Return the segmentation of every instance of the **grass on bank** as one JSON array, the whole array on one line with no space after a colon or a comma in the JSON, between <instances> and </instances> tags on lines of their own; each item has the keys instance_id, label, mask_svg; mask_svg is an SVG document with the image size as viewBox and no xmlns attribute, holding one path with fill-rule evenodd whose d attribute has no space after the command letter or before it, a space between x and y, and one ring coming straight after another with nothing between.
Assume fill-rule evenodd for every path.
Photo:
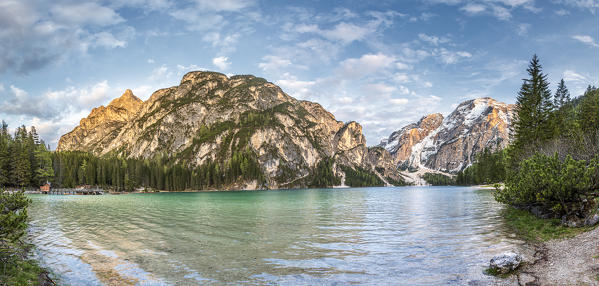
<instances>
[{"instance_id":1,"label":"grass on bank","mask_svg":"<svg viewBox=\"0 0 599 286\"><path fill-rule=\"evenodd\" d=\"M518 235L528 241L547 241L552 239L569 238L573 237L579 234L593 229L595 227L581 227L575 228L562 225L559 219L543 219L539 218L527 211L516 209L512 207L507 207L502 211L502 215L507 226Z\"/></svg>"},{"instance_id":2,"label":"grass on bank","mask_svg":"<svg viewBox=\"0 0 599 286\"><path fill-rule=\"evenodd\" d=\"M483 271L484 274L501 278L506 278L514 274L517 270L507 273L501 273L496 269L492 268L488 268Z\"/></svg>"},{"instance_id":3,"label":"grass on bank","mask_svg":"<svg viewBox=\"0 0 599 286\"><path fill-rule=\"evenodd\" d=\"M14 260L9 263L5 263L0 269L0 285L40 285L40 277L44 275L46 271L38 265L36 261L32 260L24 260L19 258Z\"/></svg>"}]
</instances>

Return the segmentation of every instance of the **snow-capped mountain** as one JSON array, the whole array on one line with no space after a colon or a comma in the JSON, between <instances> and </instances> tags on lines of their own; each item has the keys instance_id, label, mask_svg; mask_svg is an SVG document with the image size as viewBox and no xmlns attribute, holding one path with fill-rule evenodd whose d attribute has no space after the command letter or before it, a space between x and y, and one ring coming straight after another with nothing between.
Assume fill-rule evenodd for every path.
<instances>
[{"instance_id":1,"label":"snow-capped mountain","mask_svg":"<svg viewBox=\"0 0 599 286\"><path fill-rule=\"evenodd\" d=\"M410 124L393 133L386 139L382 140L379 146L388 150L394 157L401 169L417 169L424 168L446 172L455 173L465 168L473 162L477 153L487 148L493 150L506 147L509 142L509 127L515 115L514 105L506 104L487 97L462 102L450 115L445 118L440 114L432 114L424 117L416 123Z\"/></svg>"}]
</instances>

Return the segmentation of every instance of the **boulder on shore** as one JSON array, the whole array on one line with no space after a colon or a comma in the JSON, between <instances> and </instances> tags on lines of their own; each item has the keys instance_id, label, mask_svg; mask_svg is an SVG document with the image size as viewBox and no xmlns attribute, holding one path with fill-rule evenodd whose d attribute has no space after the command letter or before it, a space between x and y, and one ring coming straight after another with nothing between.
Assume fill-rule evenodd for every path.
<instances>
[{"instance_id":1,"label":"boulder on shore","mask_svg":"<svg viewBox=\"0 0 599 286\"><path fill-rule=\"evenodd\" d=\"M599 214L594 214L592 215L587 217L585 221L585 225L588 226L593 226L599 223Z\"/></svg>"},{"instance_id":2,"label":"boulder on shore","mask_svg":"<svg viewBox=\"0 0 599 286\"><path fill-rule=\"evenodd\" d=\"M490 261L490 268L496 272L501 274L505 274L509 273L513 271L519 267L522 261L522 257L518 254L511 252L507 252L500 255L494 256Z\"/></svg>"}]
</instances>

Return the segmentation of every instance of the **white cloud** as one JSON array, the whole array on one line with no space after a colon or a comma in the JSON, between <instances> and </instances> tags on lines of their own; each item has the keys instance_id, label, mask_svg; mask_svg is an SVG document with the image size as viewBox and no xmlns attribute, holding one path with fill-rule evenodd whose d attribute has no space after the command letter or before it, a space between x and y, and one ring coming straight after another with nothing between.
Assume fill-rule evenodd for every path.
<instances>
[{"instance_id":1,"label":"white cloud","mask_svg":"<svg viewBox=\"0 0 599 286\"><path fill-rule=\"evenodd\" d=\"M166 65L162 65L162 66L155 68L152 70L151 74L148 79L151 81L153 81L164 80L167 76L168 68Z\"/></svg>"},{"instance_id":2,"label":"white cloud","mask_svg":"<svg viewBox=\"0 0 599 286\"><path fill-rule=\"evenodd\" d=\"M78 88L71 86L61 90L51 90L43 94L43 101L47 104L64 104L76 108L91 108L107 102L111 99L116 97L117 92L109 86L108 81L104 80L88 87Z\"/></svg>"},{"instance_id":3,"label":"white cloud","mask_svg":"<svg viewBox=\"0 0 599 286\"><path fill-rule=\"evenodd\" d=\"M194 9L181 9L170 12L170 15L174 18L186 22L187 24L186 28L191 31L200 31L219 30L227 23L225 19L222 15L218 14L206 14Z\"/></svg>"},{"instance_id":4,"label":"white cloud","mask_svg":"<svg viewBox=\"0 0 599 286\"><path fill-rule=\"evenodd\" d=\"M574 35L576 36L572 36L572 38L586 44L590 45L594 47L599 47L599 45L591 36L587 35Z\"/></svg>"},{"instance_id":5,"label":"white cloud","mask_svg":"<svg viewBox=\"0 0 599 286\"><path fill-rule=\"evenodd\" d=\"M410 17L409 21L413 22L420 21L427 21L433 17L435 16L435 14L428 12L423 12L418 16L414 16Z\"/></svg>"},{"instance_id":6,"label":"white cloud","mask_svg":"<svg viewBox=\"0 0 599 286\"><path fill-rule=\"evenodd\" d=\"M148 60L147 58L147 63L150 64L154 64L155 62L155 60L151 58L149 58Z\"/></svg>"},{"instance_id":7,"label":"white cloud","mask_svg":"<svg viewBox=\"0 0 599 286\"><path fill-rule=\"evenodd\" d=\"M566 70L563 74L563 78L565 81L584 82L589 82L588 78L585 76L574 71L570 70Z\"/></svg>"},{"instance_id":8,"label":"white cloud","mask_svg":"<svg viewBox=\"0 0 599 286\"><path fill-rule=\"evenodd\" d=\"M394 74L392 78L396 81L400 83L406 83L411 82L411 79L409 75L405 73L396 73L398 74Z\"/></svg>"},{"instance_id":9,"label":"white cloud","mask_svg":"<svg viewBox=\"0 0 599 286\"><path fill-rule=\"evenodd\" d=\"M442 37L441 38L436 36L430 36L426 34L422 33L421 32L418 36L421 41L427 42L435 46L438 46L439 44L448 43L449 41L449 39Z\"/></svg>"},{"instance_id":10,"label":"white cloud","mask_svg":"<svg viewBox=\"0 0 599 286\"><path fill-rule=\"evenodd\" d=\"M401 62L396 62L396 64L395 64L397 69L404 70L408 70L412 68L411 66L405 63Z\"/></svg>"},{"instance_id":11,"label":"white cloud","mask_svg":"<svg viewBox=\"0 0 599 286\"><path fill-rule=\"evenodd\" d=\"M316 85L316 81L306 81L300 80L295 76L288 73L284 73L281 79L277 80L275 83L281 87L284 91L294 97L301 99L306 99L310 98L311 88Z\"/></svg>"},{"instance_id":12,"label":"white cloud","mask_svg":"<svg viewBox=\"0 0 599 286\"><path fill-rule=\"evenodd\" d=\"M436 49L434 52L440 59L443 63L448 64L454 64L461 60L462 59L467 58L471 58L472 56L469 52L461 51L456 51L458 52L448 50L444 48L439 48L441 49Z\"/></svg>"},{"instance_id":13,"label":"white cloud","mask_svg":"<svg viewBox=\"0 0 599 286\"><path fill-rule=\"evenodd\" d=\"M28 95L28 93L21 89L13 85L11 85L10 88L13 93L17 99L25 99Z\"/></svg>"},{"instance_id":14,"label":"white cloud","mask_svg":"<svg viewBox=\"0 0 599 286\"><path fill-rule=\"evenodd\" d=\"M384 96L390 96L398 91L397 87L392 86L382 83L378 83L366 84L366 85L362 87L363 93L367 95Z\"/></svg>"},{"instance_id":15,"label":"white cloud","mask_svg":"<svg viewBox=\"0 0 599 286\"><path fill-rule=\"evenodd\" d=\"M599 0L561 0L561 2L567 5L585 9L589 9L593 14L595 11L595 9L599 8Z\"/></svg>"},{"instance_id":16,"label":"white cloud","mask_svg":"<svg viewBox=\"0 0 599 286\"><path fill-rule=\"evenodd\" d=\"M120 47L122 48L126 46L126 41L116 39L111 33L107 32L101 32L95 35L94 34L95 42L95 46L105 47L112 48Z\"/></svg>"},{"instance_id":17,"label":"white cloud","mask_svg":"<svg viewBox=\"0 0 599 286\"><path fill-rule=\"evenodd\" d=\"M389 100L392 104L397 105L404 105L408 104L409 100L405 98L393 98Z\"/></svg>"},{"instance_id":18,"label":"white cloud","mask_svg":"<svg viewBox=\"0 0 599 286\"><path fill-rule=\"evenodd\" d=\"M522 23L524 24L519 24L517 27L517 31L518 35L522 36L526 36L527 35L529 30L530 30L531 25L526 23Z\"/></svg>"},{"instance_id":19,"label":"white cloud","mask_svg":"<svg viewBox=\"0 0 599 286\"><path fill-rule=\"evenodd\" d=\"M361 26L351 23L341 22L336 25L331 29L320 29L317 25L313 24L307 25L298 25L295 29L296 32L301 33L314 33L319 35L327 39L334 41L339 41L346 44L356 41L364 40L367 35L373 33L376 27Z\"/></svg>"},{"instance_id":20,"label":"white cloud","mask_svg":"<svg viewBox=\"0 0 599 286\"><path fill-rule=\"evenodd\" d=\"M485 11L486 11L486 6L479 4L470 3L463 7L461 9L466 12L472 14L479 14Z\"/></svg>"},{"instance_id":21,"label":"white cloud","mask_svg":"<svg viewBox=\"0 0 599 286\"><path fill-rule=\"evenodd\" d=\"M191 64L186 66L184 65L177 65L177 69L181 72L198 71L206 71L207 69L194 64Z\"/></svg>"},{"instance_id":22,"label":"white cloud","mask_svg":"<svg viewBox=\"0 0 599 286\"><path fill-rule=\"evenodd\" d=\"M71 86L61 90L50 90L40 95L32 95L26 91L16 86L10 85L10 94L4 94L0 100L0 114L17 115L24 116L30 118L36 117L51 120L58 120L73 112L83 109L88 109L106 102L114 96L115 92L109 86L107 81L104 80L90 86L78 88Z\"/></svg>"},{"instance_id":23,"label":"white cloud","mask_svg":"<svg viewBox=\"0 0 599 286\"><path fill-rule=\"evenodd\" d=\"M355 24L342 22L338 24L332 29L328 30L324 30L320 32L323 36L329 39L335 40L339 40L344 43L350 43L356 41L363 40L368 34L373 32L372 28L365 27L356 25Z\"/></svg>"},{"instance_id":24,"label":"white cloud","mask_svg":"<svg viewBox=\"0 0 599 286\"><path fill-rule=\"evenodd\" d=\"M394 56L387 55L380 53L376 54L365 54L358 58L352 58L342 61L340 65L342 73L346 76L356 77L360 77L375 73L382 72L387 69L393 66L396 60Z\"/></svg>"},{"instance_id":25,"label":"white cloud","mask_svg":"<svg viewBox=\"0 0 599 286\"><path fill-rule=\"evenodd\" d=\"M235 50L235 46L238 42L241 35L238 33L234 33L226 36L222 36L220 32L212 32L205 35L202 40L209 43L214 47L218 47L221 53L231 52Z\"/></svg>"},{"instance_id":26,"label":"white cloud","mask_svg":"<svg viewBox=\"0 0 599 286\"><path fill-rule=\"evenodd\" d=\"M55 16L56 19L62 22L84 25L90 24L100 26L107 26L117 24L125 20L111 8L99 5L93 2L87 2L85 3L77 3L66 5L62 4L58 4L50 10L51 14Z\"/></svg>"},{"instance_id":27,"label":"white cloud","mask_svg":"<svg viewBox=\"0 0 599 286\"><path fill-rule=\"evenodd\" d=\"M292 63L289 59L277 56L271 55L267 55L262 58L262 63L261 61L258 65L261 70L266 71L277 71L281 69L292 65Z\"/></svg>"},{"instance_id":28,"label":"white cloud","mask_svg":"<svg viewBox=\"0 0 599 286\"><path fill-rule=\"evenodd\" d=\"M492 7L492 12L495 17L501 20L507 20L511 18L512 17L511 12L510 10L502 6L494 5Z\"/></svg>"},{"instance_id":29,"label":"white cloud","mask_svg":"<svg viewBox=\"0 0 599 286\"><path fill-rule=\"evenodd\" d=\"M471 16L486 15L491 15L501 20L509 20L512 16L512 11L519 8L522 8L534 13L538 13L542 10L534 6L535 2L534 0L480 0L476 1L462 0L428 0L428 2L445 4L450 5L459 5L461 6L460 10Z\"/></svg>"},{"instance_id":30,"label":"white cloud","mask_svg":"<svg viewBox=\"0 0 599 286\"><path fill-rule=\"evenodd\" d=\"M234 11L238 11L248 7L254 5L254 1L246 0L217 0L219 1L211 0L195 0L199 9L207 11L218 11L216 12L225 11L229 12Z\"/></svg>"},{"instance_id":31,"label":"white cloud","mask_svg":"<svg viewBox=\"0 0 599 286\"><path fill-rule=\"evenodd\" d=\"M212 59L212 64L221 70L227 70L229 67L231 63L227 60L229 60L228 57L223 56L219 56Z\"/></svg>"},{"instance_id":32,"label":"white cloud","mask_svg":"<svg viewBox=\"0 0 599 286\"><path fill-rule=\"evenodd\" d=\"M283 28L291 34L282 36L285 39L294 39L294 34L315 34L329 41L345 45L358 41L365 41L383 29L390 27L393 22L393 18L398 16L402 17L406 15L394 11L380 12L371 11L365 14L371 18L364 21L356 21L357 15L353 14L343 13L341 17L337 16L332 17L321 15L312 15L308 12L302 11L304 15L301 17L300 24L297 24L287 21ZM342 21L341 20L353 19L353 22ZM318 23L313 23L315 18ZM324 26L330 28L322 28ZM318 22L324 22L323 24Z\"/></svg>"},{"instance_id":33,"label":"white cloud","mask_svg":"<svg viewBox=\"0 0 599 286\"><path fill-rule=\"evenodd\" d=\"M69 56L85 55L90 47L98 47L110 49L125 46L127 40L134 34L134 29L125 25L125 20L111 7L95 2L75 3L65 4L60 1L10 0L0 1L0 25L3 29L0 33L0 60L0 73L10 70L23 74L39 69L47 65Z\"/></svg>"},{"instance_id":34,"label":"white cloud","mask_svg":"<svg viewBox=\"0 0 599 286\"><path fill-rule=\"evenodd\" d=\"M141 85L131 88L131 89L134 95L143 100L147 100L154 91L157 89L150 85Z\"/></svg>"}]
</instances>

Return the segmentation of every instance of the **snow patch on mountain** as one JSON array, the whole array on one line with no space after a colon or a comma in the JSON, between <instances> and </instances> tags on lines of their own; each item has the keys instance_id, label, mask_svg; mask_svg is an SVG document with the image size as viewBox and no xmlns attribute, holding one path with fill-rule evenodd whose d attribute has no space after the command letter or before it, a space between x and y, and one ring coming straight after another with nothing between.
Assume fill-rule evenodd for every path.
<instances>
[{"instance_id":1,"label":"snow patch on mountain","mask_svg":"<svg viewBox=\"0 0 599 286\"><path fill-rule=\"evenodd\" d=\"M408 125L393 133L387 138L382 140L379 146L388 150L395 157L401 169L420 169L453 173L457 172L470 165L475 158L475 154L487 148L494 150L498 148L504 148L509 142L509 126L514 116L514 106L499 102L491 98L479 98L463 102L448 116L444 118L440 114L435 118L442 121L437 123L430 119L431 115L423 117L419 122Z\"/></svg>"}]
</instances>

